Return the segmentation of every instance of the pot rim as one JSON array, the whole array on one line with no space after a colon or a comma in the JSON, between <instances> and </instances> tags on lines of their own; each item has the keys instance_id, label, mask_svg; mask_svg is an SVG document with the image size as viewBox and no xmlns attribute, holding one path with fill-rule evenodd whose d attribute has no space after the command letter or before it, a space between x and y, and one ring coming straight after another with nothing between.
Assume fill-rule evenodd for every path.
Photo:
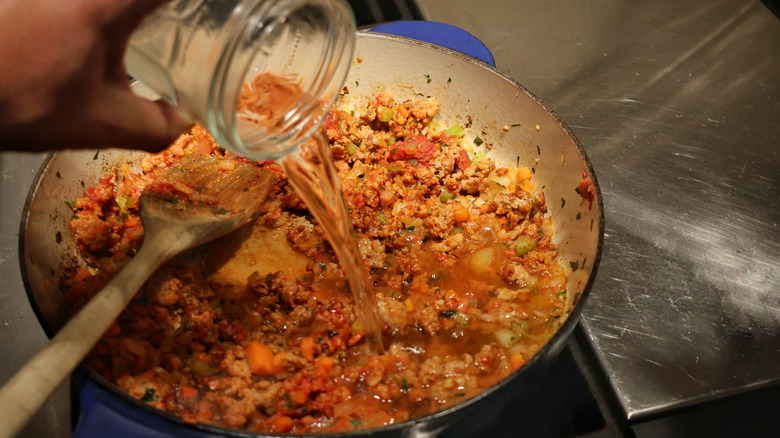
<instances>
[{"instance_id":1,"label":"pot rim","mask_svg":"<svg viewBox=\"0 0 780 438\"><path fill-rule=\"evenodd\" d=\"M365 31L357 31L358 38L372 38L396 41L400 44L411 44L446 53L459 60L478 66L490 74L498 76L526 94L546 111L571 139L582 159L594 187L594 198L597 211L597 246L590 274L580 296L568 314L566 319L554 334L530 360L507 376L474 396L436 412L402 422L375 428L344 432L334 432L300 435L293 435L303 437L355 437L370 434L386 434L430 424L461 411L472 409L476 404L511 385L539 362L558 352L571 334L578 322L594 282L601 260L604 236L604 212L602 195L592 164L580 142L565 122L548 106L516 80L502 73L488 63L448 48L427 42L399 36ZM181 427L212 435L241 438L269 436L273 437L292 436L288 434L254 433L198 423L194 424L184 422L179 416L156 408L131 396L82 363L77 369L94 381L103 389L116 396L123 402ZM58 151L48 155L39 169L25 201L19 231L19 254L22 279L28 298L35 314L49 339L56 333L45 318L33 294L27 272L24 243L31 204L41 180Z\"/></svg>"}]
</instances>

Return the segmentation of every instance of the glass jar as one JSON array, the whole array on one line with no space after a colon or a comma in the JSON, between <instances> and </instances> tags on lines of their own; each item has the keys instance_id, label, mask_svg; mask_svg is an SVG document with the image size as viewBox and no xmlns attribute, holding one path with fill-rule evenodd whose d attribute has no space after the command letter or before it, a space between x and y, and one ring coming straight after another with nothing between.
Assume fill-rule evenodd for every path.
<instances>
[{"instance_id":1,"label":"glass jar","mask_svg":"<svg viewBox=\"0 0 780 438\"><path fill-rule=\"evenodd\" d=\"M229 150L255 160L278 159L293 151L312 133L337 97L345 79L354 52L355 26L351 10L340 0L177 0L164 5L145 19L131 37L125 59L127 72L180 110L183 115L207 128L219 143Z\"/></svg>"}]
</instances>

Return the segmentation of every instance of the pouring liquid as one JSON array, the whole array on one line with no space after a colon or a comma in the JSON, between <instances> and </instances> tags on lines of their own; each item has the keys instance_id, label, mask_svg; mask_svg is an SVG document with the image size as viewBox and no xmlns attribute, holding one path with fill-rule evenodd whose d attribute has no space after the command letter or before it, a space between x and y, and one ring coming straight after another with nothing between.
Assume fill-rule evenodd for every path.
<instances>
[{"instance_id":1,"label":"pouring liquid","mask_svg":"<svg viewBox=\"0 0 780 438\"><path fill-rule=\"evenodd\" d=\"M377 307L374 295L368 291L366 272L359 249L328 142L323 132L315 129L311 137L295 151L277 159L287 176L290 183L305 203L311 213L321 225L347 277L359 318L362 322L370 350L380 354L384 352L379 321L376 312ZM287 114L302 98L302 89L290 79L267 74L260 74L243 86L237 106L239 125L243 138L253 138L254 130L265 129L282 114Z\"/></svg>"},{"instance_id":2,"label":"pouring liquid","mask_svg":"<svg viewBox=\"0 0 780 438\"><path fill-rule=\"evenodd\" d=\"M308 142L303 145L300 152L291 154L279 160L291 184L306 204L311 213L321 225L334 250L347 277L357 309L359 317L363 323L369 347L372 352L380 354L384 352L381 333L376 312L377 307L375 297L367 288L367 276L358 247L351 221L341 189L340 181L336 172L328 142L323 133L317 131Z\"/></svg>"}]
</instances>

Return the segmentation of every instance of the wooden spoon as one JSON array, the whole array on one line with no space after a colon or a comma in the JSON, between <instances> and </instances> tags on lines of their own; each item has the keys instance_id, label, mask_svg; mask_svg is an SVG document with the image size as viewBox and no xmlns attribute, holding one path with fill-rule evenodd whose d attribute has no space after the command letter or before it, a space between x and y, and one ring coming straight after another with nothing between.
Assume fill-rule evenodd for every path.
<instances>
[{"instance_id":1,"label":"wooden spoon","mask_svg":"<svg viewBox=\"0 0 780 438\"><path fill-rule=\"evenodd\" d=\"M184 156L147 188L140 197L139 210L145 233L143 244L133 259L56 334L45 348L38 353L0 389L0 437L14 437L59 385L83 359L154 271L174 255L222 236L248 222L257 214L276 177L270 172L263 172L255 165L207 156Z\"/></svg>"}]
</instances>

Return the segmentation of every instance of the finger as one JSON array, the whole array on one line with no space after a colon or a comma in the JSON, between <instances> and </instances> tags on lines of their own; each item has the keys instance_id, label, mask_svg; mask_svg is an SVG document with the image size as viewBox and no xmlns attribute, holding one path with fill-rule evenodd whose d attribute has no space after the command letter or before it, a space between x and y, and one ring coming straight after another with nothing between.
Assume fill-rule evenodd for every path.
<instances>
[{"instance_id":1,"label":"finger","mask_svg":"<svg viewBox=\"0 0 780 438\"><path fill-rule=\"evenodd\" d=\"M161 100L153 102L137 97L129 89L115 92L94 106L90 115L91 125L102 127L96 130L96 134L105 137L105 144L101 147L115 147L158 151L168 146L183 132L192 126L192 122L185 120L175 108ZM101 140L96 138L90 141Z\"/></svg>"},{"instance_id":2,"label":"finger","mask_svg":"<svg viewBox=\"0 0 780 438\"><path fill-rule=\"evenodd\" d=\"M145 17L164 4L172 0L81 0L81 7L84 14L94 20L95 24L102 27L106 26L110 26L114 32L125 34L129 34Z\"/></svg>"}]
</instances>

